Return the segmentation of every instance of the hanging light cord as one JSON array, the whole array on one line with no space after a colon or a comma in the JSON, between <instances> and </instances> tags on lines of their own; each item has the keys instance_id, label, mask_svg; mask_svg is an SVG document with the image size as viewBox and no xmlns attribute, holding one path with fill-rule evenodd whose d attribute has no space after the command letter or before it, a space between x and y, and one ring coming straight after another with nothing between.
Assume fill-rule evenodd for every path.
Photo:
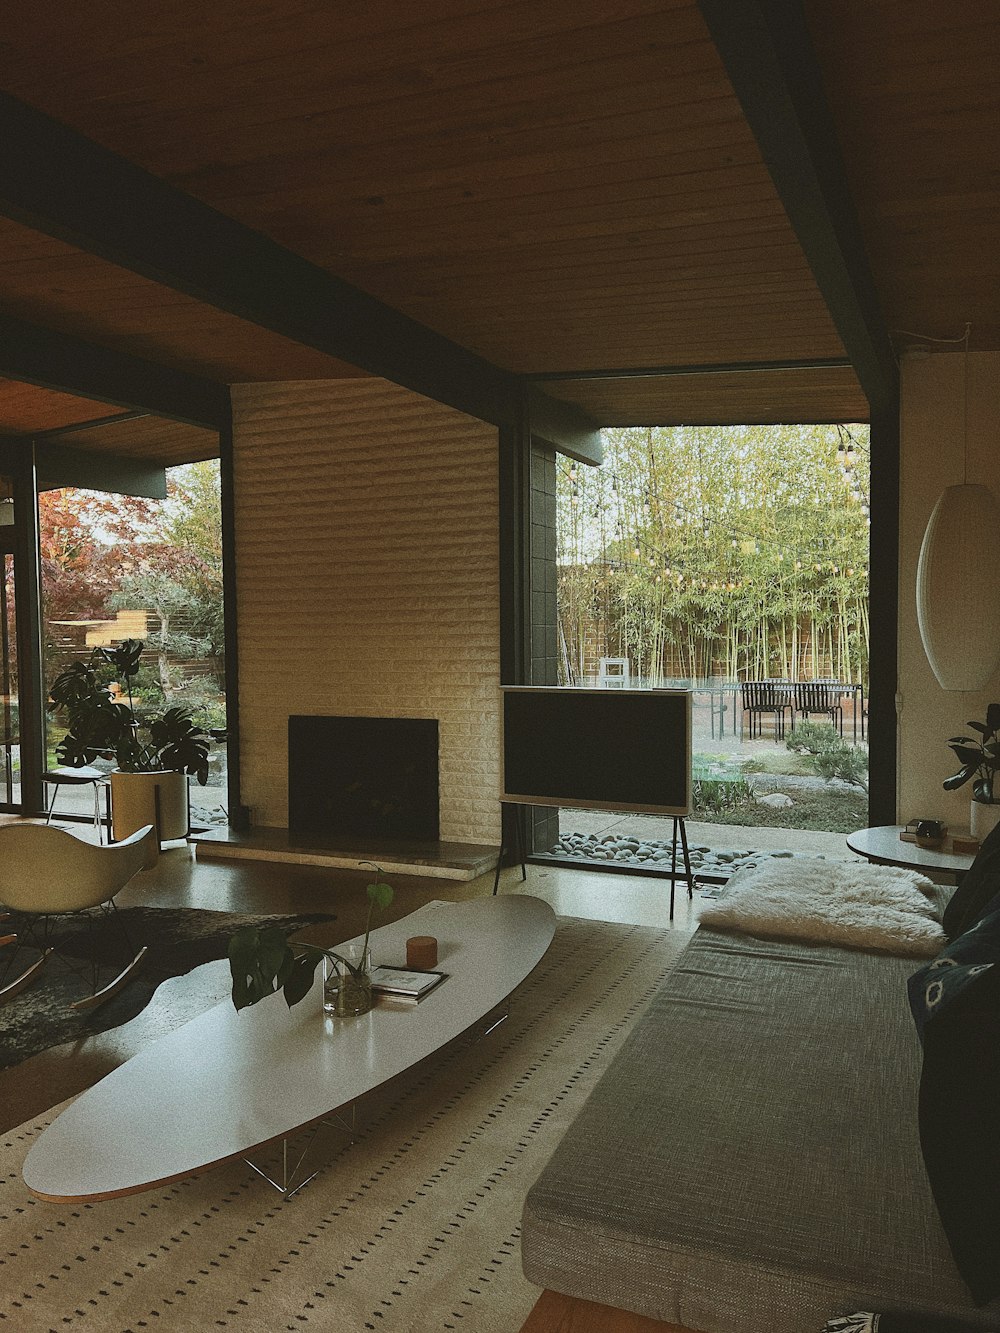
<instances>
[{"instance_id":1,"label":"hanging light cord","mask_svg":"<svg viewBox=\"0 0 1000 1333\"><path fill-rule=\"evenodd\" d=\"M969 436L968 373L968 359L971 322L966 322L963 334L954 338L944 338L903 330L893 330L893 336L917 338L927 342L948 345L963 344L963 485L968 485L968 440Z\"/></svg>"},{"instance_id":2,"label":"hanging light cord","mask_svg":"<svg viewBox=\"0 0 1000 1333\"><path fill-rule=\"evenodd\" d=\"M971 331L971 323L966 323L964 334L954 338L944 338L903 330L893 330L893 337L911 337L931 342L950 345L965 344L967 349L969 336Z\"/></svg>"}]
</instances>

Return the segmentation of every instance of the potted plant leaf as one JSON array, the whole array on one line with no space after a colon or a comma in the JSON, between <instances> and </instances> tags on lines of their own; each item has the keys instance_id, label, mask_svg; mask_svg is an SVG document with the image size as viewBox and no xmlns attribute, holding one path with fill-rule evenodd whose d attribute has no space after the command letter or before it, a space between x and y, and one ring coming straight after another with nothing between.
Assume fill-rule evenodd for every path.
<instances>
[{"instance_id":1,"label":"potted plant leaf","mask_svg":"<svg viewBox=\"0 0 1000 1333\"><path fill-rule=\"evenodd\" d=\"M943 783L944 790L958 790L971 780L973 784L970 817L971 833L981 842L1000 820L1000 784L996 783L995 776L1000 766L1000 703L991 703L987 709L985 722L969 721L967 725L976 733L975 737L963 736L951 737L948 743L963 766Z\"/></svg>"},{"instance_id":2,"label":"potted plant leaf","mask_svg":"<svg viewBox=\"0 0 1000 1333\"><path fill-rule=\"evenodd\" d=\"M335 1012L343 1016L356 1016L372 1008L369 943L374 911L387 909L393 899L393 888L381 880L381 869L372 863L361 862L375 869L376 879L367 885L368 909L365 931L359 957L352 959L337 951L305 943L291 943L279 928L246 926L232 936L228 950L232 979L233 1006L239 1011L281 990L289 1008L301 1001L311 988L316 967L324 959L337 964L342 973Z\"/></svg>"},{"instance_id":3,"label":"potted plant leaf","mask_svg":"<svg viewBox=\"0 0 1000 1333\"><path fill-rule=\"evenodd\" d=\"M185 837L189 830L188 775L196 777L201 786L207 782L210 735L195 722L189 709L174 705L157 714L139 707L134 698L133 688L145 643L129 638L116 646L94 648L87 658L73 662L57 675L50 689L50 702L65 715L69 730L55 749L58 760L69 767L81 767L101 758L111 760L118 766L111 772L113 828L116 839L122 839L147 823L157 824L160 840Z\"/></svg>"}]
</instances>

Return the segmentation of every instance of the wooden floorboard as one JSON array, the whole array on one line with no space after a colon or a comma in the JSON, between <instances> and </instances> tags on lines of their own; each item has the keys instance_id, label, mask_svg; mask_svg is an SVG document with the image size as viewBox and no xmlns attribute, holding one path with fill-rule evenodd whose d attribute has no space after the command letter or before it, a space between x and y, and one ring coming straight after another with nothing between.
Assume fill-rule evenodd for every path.
<instances>
[{"instance_id":1,"label":"wooden floorboard","mask_svg":"<svg viewBox=\"0 0 1000 1333\"><path fill-rule=\"evenodd\" d=\"M678 1325L667 1323L630 1312L560 1294L546 1289L542 1294L522 1328L520 1333L698 1333Z\"/></svg>"}]
</instances>

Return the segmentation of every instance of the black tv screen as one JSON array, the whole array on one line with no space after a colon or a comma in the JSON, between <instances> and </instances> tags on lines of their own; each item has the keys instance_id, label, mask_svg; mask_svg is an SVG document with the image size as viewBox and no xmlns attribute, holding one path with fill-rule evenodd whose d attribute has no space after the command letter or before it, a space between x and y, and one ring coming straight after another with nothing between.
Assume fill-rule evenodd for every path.
<instances>
[{"instance_id":1,"label":"black tv screen","mask_svg":"<svg viewBox=\"0 0 1000 1333\"><path fill-rule=\"evenodd\" d=\"M635 690L504 686L503 695L504 801L529 804L627 810L647 813L685 815L690 814L691 782L691 692L683 690Z\"/></svg>"}]
</instances>

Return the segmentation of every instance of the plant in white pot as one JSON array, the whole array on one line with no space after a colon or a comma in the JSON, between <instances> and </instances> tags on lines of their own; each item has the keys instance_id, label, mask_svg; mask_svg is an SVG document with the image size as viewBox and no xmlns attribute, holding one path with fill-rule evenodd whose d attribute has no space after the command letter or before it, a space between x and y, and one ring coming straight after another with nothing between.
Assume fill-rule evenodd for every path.
<instances>
[{"instance_id":1,"label":"plant in white pot","mask_svg":"<svg viewBox=\"0 0 1000 1333\"><path fill-rule=\"evenodd\" d=\"M114 836L120 840L147 823L157 825L160 840L185 837L189 830L188 775L195 776L202 786L207 782L210 735L195 722L188 708L173 706L156 715L136 705L132 686L139 670L144 641L129 639L111 648L94 648L88 658L72 662L54 680L50 690L51 703L64 714L69 729L56 748L57 759L69 767L81 767L101 758L112 760L118 767L111 773ZM112 684L124 687L126 698L114 696Z\"/></svg>"},{"instance_id":2,"label":"plant in white pot","mask_svg":"<svg viewBox=\"0 0 1000 1333\"><path fill-rule=\"evenodd\" d=\"M966 724L976 733L976 737L961 736L950 738L948 743L962 765L961 769L943 782L944 790L956 790L973 781L970 820L972 836L981 842L1000 820L1000 785L994 777L1000 768L1000 703L991 703L987 709L985 722L970 721Z\"/></svg>"}]
</instances>

